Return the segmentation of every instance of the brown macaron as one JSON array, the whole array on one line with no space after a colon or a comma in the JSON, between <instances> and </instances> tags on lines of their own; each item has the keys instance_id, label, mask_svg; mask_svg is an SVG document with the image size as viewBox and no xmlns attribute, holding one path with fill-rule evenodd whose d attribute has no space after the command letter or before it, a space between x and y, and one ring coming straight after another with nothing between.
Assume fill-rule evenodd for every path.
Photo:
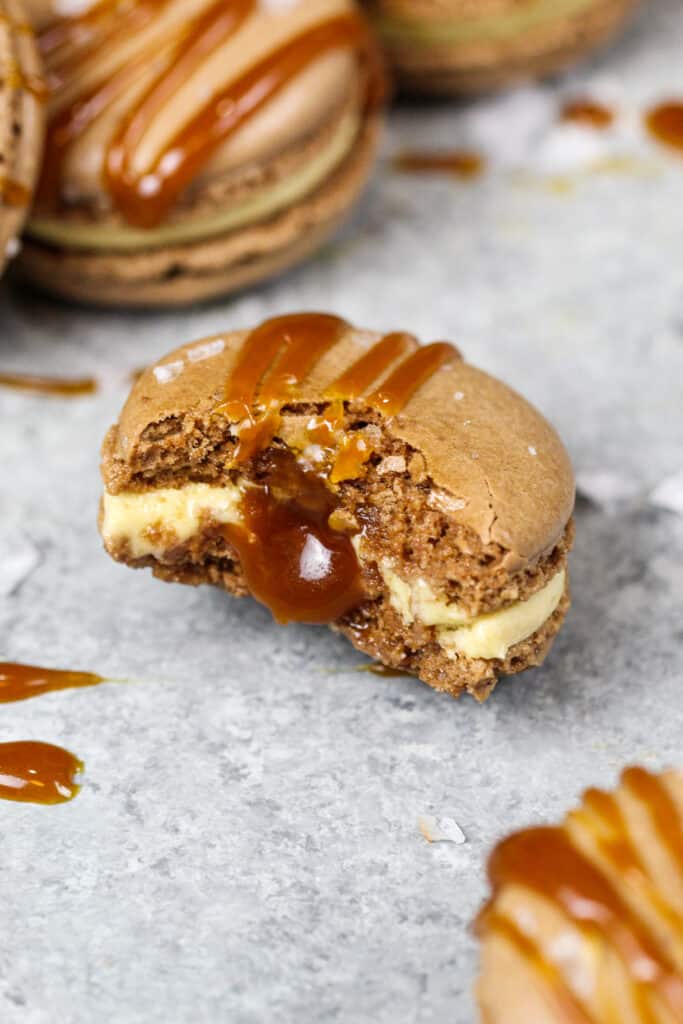
<instances>
[{"instance_id":1,"label":"brown macaron","mask_svg":"<svg viewBox=\"0 0 683 1024\"><path fill-rule=\"evenodd\" d=\"M6 261L18 251L17 238L29 208L41 158L46 90L41 77L40 66L32 30L17 0L0 0L0 274L4 268Z\"/></svg>"},{"instance_id":2,"label":"brown macaron","mask_svg":"<svg viewBox=\"0 0 683 1024\"><path fill-rule=\"evenodd\" d=\"M29 0L51 89L45 165L34 211L28 224L21 266L28 277L53 293L94 304L136 306L179 305L230 292L274 274L307 256L332 234L360 194L373 162L381 116L382 69L373 35L354 0L268 0L144 0L128 6L101 0L74 17L57 16L53 0Z\"/></svg>"},{"instance_id":3,"label":"brown macaron","mask_svg":"<svg viewBox=\"0 0 683 1024\"><path fill-rule=\"evenodd\" d=\"M401 84L407 91L437 95L451 95L489 91L526 79L546 76L563 70L610 39L634 7L637 0L367 0L366 4L382 38L387 54Z\"/></svg>"},{"instance_id":4,"label":"brown macaron","mask_svg":"<svg viewBox=\"0 0 683 1024\"><path fill-rule=\"evenodd\" d=\"M508 837L495 848L488 866L493 895L479 918L477 929L482 945L482 967L477 989L482 1021L486 1024L679 1024L683 1019L683 945L681 941L683 904L683 771L654 774L641 768L626 769L615 792L590 789L577 809L571 811L559 827L536 827Z\"/></svg>"},{"instance_id":5,"label":"brown macaron","mask_svg":"<svg viewBox=\"0 0 683 1024\"><path fill-rule=\"evenodd\" d=\"M542 662L569 609L567 555L572 541L573 475L567 455L554 430L525 400L497 380L467 364L450 343L422 346L409 334L360 331L334 315L296 314L271 320L252 331L229 332L179 349L142 374L103 446L104 489L100 525L106 549L116 559L135 567L150 567L162 580L216 584L237 595L253 594L281 621L325 622L348 636L355 646L386 665L416 675L431 686L457 696L466 690L483 701L500 677Z\"/></svg>"}]
</instances>

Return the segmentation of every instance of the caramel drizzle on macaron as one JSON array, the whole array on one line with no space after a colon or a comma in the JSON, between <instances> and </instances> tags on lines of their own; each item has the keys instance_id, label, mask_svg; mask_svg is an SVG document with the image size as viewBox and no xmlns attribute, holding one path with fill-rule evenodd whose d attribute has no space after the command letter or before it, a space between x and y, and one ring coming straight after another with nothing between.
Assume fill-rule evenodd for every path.
<instances>
[{"instance_id":1,"label":"caramel drizzle on macaron","mask_svg":"<svg viewBox=\"0 0 683 1024\"><path fill-rule=\"evenodd\" d=\"M260 325L246 337L226 384L223 402L216 410L235 423L242 423L235 459L237 463L245 461L271 441L277 429L283 407L296 397L297 389L314 370L322 358L351 327L345 320L328 314L304 313L275 318ZM398 415L416 392L444 365L462 358L456 347L444 341L421 347L415 337L405 333L391 333L380 339L346 369L325 390L323 398L330 404L322 417L315 418L309 432L314 443L327 437L331 440L343 430L343 403L366 396L365 402L388 418ZM358 447L357 439L343 437L339 457L347 468L343 476L338 465L332 473L332 483L349 478L371 457L372 449Z\"/></svg>"},{"instance_id":2,"label":"caramel drizzle on macaron","mask_svg":"<svg viewBox=\"0 0 683 1024\"><path fill-rule=\"evenodd\" d=\"M138 228L152 229L164 222L175 203L221 146L314 61L328 51L347 48L373 53L365 20L356 12L336 16L309 27L271 52L209 99L142 173L134 167L136 151L150 126L216 47L237 33L257 9L256 0L218 0L161 45L170 48L161 71L123 118L106 150L103 180L113 205L126 222ZM51 68L50 84L58 91L70 83L79 69L103 45L111 46L150 21L170 0L144 0L132 6L105 0L92 11L48 28L41 37L41 46ZM57 114L48 127L47 156L39 194L40 205L55 205L60 200L64 158L70 145L141 76L149 73L149 53L137 56Z\"/></svg>"},{"instance_id":3,"label":"caramel drizzle on macaron","mask_svg":"<svg viewBox=\"0 0 683 1024\"><path fill-rule=\"evenodd\" d=\"M577 999L559 965L538 937L521 929L520 920L511 920L496 905L496 897L504 886L522 887L549 903L589 940L596 939L608 945L619 956L629 979L629 992L643 1024L656 1024L655 1001L661 1001L677 1019L683 1019L683 979L665 944L614 887L607 874L573 842L569 828L534 828L509 837L495 849L489 862L489 875L495 895L480 916L477 926L479 935L496 934L512 944L542 986L563 1010L566 1021L591 1024L594 1018ZM683 919L667 901L667 894L659 890L637 850L626 820L614 795L589 789L582 807L572 814L589 830L603 859L617 875L624 877L664 916L677 942L683 940ZM662 779L641 768L630 768L622 776L623 788L639 802L654 832L677 869L683 874L683 820Z\"/></svg>"},{"instance_id":4,"label":"caramel drizzle on macaron","mask_svg":"<svg viewBox=\"0 0 683 1024\"><path fill-rule=\"evenodd\" d=\"M7 178L0 178L0 204L10 207L19 208L27 207L31 199L31 191L27 186L15 180Z\"/></svg>"}]
</instances>

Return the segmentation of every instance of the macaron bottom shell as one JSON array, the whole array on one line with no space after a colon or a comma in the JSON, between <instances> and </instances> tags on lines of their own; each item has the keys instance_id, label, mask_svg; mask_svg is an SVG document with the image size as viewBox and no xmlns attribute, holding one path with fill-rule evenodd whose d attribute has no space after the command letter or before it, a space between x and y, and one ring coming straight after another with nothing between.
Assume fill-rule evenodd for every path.
<instances>
[{"instance_id":1,"label":"macaron bottom shell","mask_svg":"<svg viewBox=\"0 0 683 1024\"><path fill-rule=\"evenodd\" d=\"M105 307L167 307L187 305L234 292L276 275L312 254L335 232L360 194L373 164L382 118L380 112L370 112L365 117L347 155L315 190L272 215L226 232L186 243L137 248L130 251L72 248L27 235L18 264L20 275L50 293L72 300Z\"/></svg>"}]
</instances>

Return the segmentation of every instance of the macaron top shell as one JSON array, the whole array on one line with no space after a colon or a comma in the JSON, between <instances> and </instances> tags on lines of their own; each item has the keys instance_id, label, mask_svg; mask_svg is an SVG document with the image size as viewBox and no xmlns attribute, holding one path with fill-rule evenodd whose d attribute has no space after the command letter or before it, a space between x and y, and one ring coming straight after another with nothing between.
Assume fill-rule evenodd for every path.
<instances>
[{"instance_id":1,"label":"macaron top shell","mask_svg":"<svg viewBox=\"0 0 683 1024\"><path fill-rule=\"evenodd\" d=\"M40 162L43 133L44 104L46 92L41 76L39 61L33 35L25 16L16 0L0 0L0 273L4 267L7 257L12 254L13 242L19 232L29 207Z\"/></svg>"},{"instance_id":2,"label":"macaron top shell","mask_svg":"<svg viewBox=\"0 0 683 1024\"><path fill-rule=\"evenodd\" d=\"M30 0L52 92L45 173L38 199L38 217L87 208L95 216L150 230L174 217L207 187L227 179L237 192L247 191L262 166L311 139L345 108L359 120L362 101L358 55L366 40L366 27L352 0L228 0L143 0L131 6L102 0L75 18L56 17L53 0Z\"/></svg>"},{"instance_id":3,"label":"macaron top shell","mask_svg":"<svg viewBox=\"0 0 683 1024\"><path fill-rule=\"evenodd\" d=\"M451 355L421 382L398 413L390 417L389 432L416 450L425 461L425 471L435 487L444 492L454 519L472 530L484 544L499 544L506 552L505 563L510 572L521 568L551 550L562 536L573 510L574 482L569 458L555 431L539 413L511 388L465 362L454 348ZM141 375L119 419L114 453L118 465L109 466L108 486L113 490L130 485L130 474L120 470L133 467L138 449L150 428L166 421L195 422L210 417L220 402L249 334L237 331L179 349ZM345 325L337 342L318 359L296 389L296 403L320 405L331 384L381 340L382 335ZM405 353L384 366L367 392L379 387L408 357ZM360 410L368 402L360 395L354 401Z\"/></svg>"}]
</instances>

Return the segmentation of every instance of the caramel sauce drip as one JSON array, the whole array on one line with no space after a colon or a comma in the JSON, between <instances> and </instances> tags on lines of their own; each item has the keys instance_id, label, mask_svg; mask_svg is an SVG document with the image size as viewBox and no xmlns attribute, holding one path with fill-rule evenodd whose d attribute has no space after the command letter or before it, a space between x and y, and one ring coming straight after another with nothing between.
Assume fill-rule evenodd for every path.
<instances>
[{"instance_id":1,"label":"caramel sauce drip","mask_svg":"<svg viewBox=\"0 0 683 1024\"><path fill-rule=\"evenodd\" d=\"M327 340L330 346L339 338L348 325L341 319L324 314L304 313L279 317L268 320L249 333L241 348L237 361L230 374L225 389L224 401L220 408L231 420L238 421L251 416L251 407L262 400L258 388L266 374L272 370L283 348L291 346L294 342L301 361L298 365L290 358L288 362L289 372L295 374L298 382L302 381L304 369L312 365L305 352L309 343L319 351ZM287 382L291 386L295 383L293 379ZM324 340L318 341L318 334Z\"/></svg>"},{"instance_id":2,"label":"caramel sauce drip","mask_svg":"<svg viewBox=\"0 0 683 1024\"><path fill-rule=\"evenodd\" d=\"M683 824L676 805L661 779L641 768L635 767L626 770L623 776L623 784L647 807L659 840L667 850L678 868L683 872Z\"/></svg>"},{"instance_id":3,"label":"caramel sauce drip","mask_svg":"<svg viewBox=\"0 0 683 1024\"><path fill-rule=\"evenodd\" d=\"M134 167L134 155L150 124L213 51L240 28L256 7L255 0L220 0L178 32L172 42L167 66L155 79L131 112L123 117L105 155L104 179L115 207L130 225L149 230L163 223L174 203L221 146L304 69L326 51L354 46L364 53L370 67L368 91L381 74L370 58L376 53L363 18L356 13L335 17L313 27L281 46L213 97L173 139L153 165L140 174ZM102 45L111 50L119 39L129 38L146 26L169 0L141 0L137 3L104 1L82 15L57 21L40 35L40 46L50 65L49 85L55 92L72 82L82 66L93 59ZM142 54L56 115L49 126L44 170L38 193L41 205L53 204L59 200L65 150L149 67L149 54Z\"/></svg>"},{"instance_id":4,"label":"caramel sauce drip","mask_svg":"<svg viewBox=\"0 0 683 1024\"><path fill-rule=\"evenodd\" d=\"M0 703L18 702L51 692L69 689L95 686L106 681L103 677L92 673L50 669L16 663L0 662Z\"/></svg>"},{"instance_id":5,"label":"caramel sauce drip","mask_svg":"<svg viewBox=\"0 0 683 1024\"><path fill-rule=\"evenodd\" d=\"M486 168L486 161L482 155L473 151L462 150L431 152L408 151L398 155L394 161L394 167L399 171L407 173L437 174L448 175L466 179L480 176Z\"/></svg>"},{"instance_id":6,"label":"caramel sauce drip","mask_svg":"<svg viewBox=\"0 0 683 1024\"><path fill-rule=\"evenodd\" d=\"M34 741L20 741L0 744L0 799L13 801L52 805L69 801L78 793L80 786L73 780L83 769L83 763L71 753L55 745Z\"/></svg>"},{"instance_id":7,"label":"caramel sauce drip","mask_svg":"<svg viewBox=\"0 0 683 1024\"><path fill-rule=\"evenodd\" d=\"M324 396L328 401L324 412L310 417L305 429L306 443L322 446L328 461L309 469L300 464L292 452L269 447L280 426L282 412L327 353L340 341L350 325L336 316L308 312L270 319L246 336L226 383L222 404L214 411L240 426L233 466L255 458L256 485L248 487L240 503L244 526L224 526L224 534L237 553L250 592L271 610L277 621L333 622L364 599L359 565L350 537L334 526L339 500L331 488L342 481L357 478L374 452L371 441L360 431L345 431L345 402L357 398L386 376L368 401L389 416L398 412L420 386L447 361L460 357L453 347L442 342L420 349L412 335L390 334L376 343L330 384Z\"/></svg>"},{"instance_id":8,"label":"caramel sauce drip","mask_svg":"<svg viewBox=\"0 0 683 1024\"><path fill-rule=\"evenodd\" d=\"M175 94L219 45L236 32L254 10L254 0L223 0L200 17L177 48L171 68L153 83L130 118L123 121L107 152L105 176L113 202L128 222L144 228L154 227L161 223L175 200L228 135L221 137L217 118L214 124L206 124L205 150L184 167L197 143L197 133L205 129L192 123L176 138L153 171L137 176L132 167L134 154L149 126ZM169 153L173 154L174 173L165 178L163 168ZM149 181L155 182L156 196L149 195ZM233 101L226 96L226 108ZM206 116L204 111L199 120Z\"/></svg>"},{"instance_id":9,"label":"caramel sauce drip","mask_svg":"<svg viewBox=\"0 0 683 1024\"><path fill-rule=\"evenodd\" d=\"M269 608L278 622L328 623L338 619L363 600L364 594L357 558L349 536L330 528L329 520L337 505L335 498L317 475L300 467L291 453L273 450L263 457L263 484L248 489L242 501L243 526L224 526L225 535L237 552L248 587L254 597Z\"/></svg>"},{"instance_id":10,"label":"caramel sauce drip","mask_svg":"<svg viewBox=\"0 0 683 1024\"><path fill-rule=\"evenodd\" d=\"M0 387L49 395L59 397L77 397L95 393L98 389L97 381L93 378L89 377L68 379L17 373L8 373L0 372Z\"/></svg>"},{"instance_id":11,"label":"caramel sauce drip","mask_svg":"<svg viewBox=\"0 0 683 1024\"><path fill-rule=\"evenodd\" d=\"M598 130L606 130L614 123L614 112L606 106L589 98L578 97L566 102L561 111L560 116L561 120L565 122L576 123L588 126Z\"/></svg>"},{"instance_id":12,"label":"caramel sauce drip","mask_svg":"<svg viewBox=\"0 0 683 1024\"><path fill-rule=\"evenodd\" d=\"M357 479L374 452L372 445L362 436L354 435L348 435L343 438L342 443L329 476L330 483L335 484L348 480Z\"/></svg>"},{"instance_id":13,"label":"caramel sauce drip","mask_svg":"<svg viewBox=\"0 0 683 1024\"><path fill-rule=\"evenodd\" d=\"M489 863L489 875L495 894L504 886L514 885L528 889L549 902L587 936L608 942L618 954L630 977L632 997L644 1024L656 1024L658 1018L653 1008L653 996L663 1001L678 1018L683 1019L683 981L666 947L631 908L603 872L582 853L564 828L536 828L514 835L496 847ZM599 848L618 874L625 878L634 873L646 887L646 897L655 894L655 889L633 844L625 818L615 798L596 790L589 790L583 807L576 814L591 832ZM662 781L642 769L630 769L623 776L623 785L646 808L658 837L678 866L683 868L683 824L676 806ZM524 959L533 967L554 968L549 952L524 935L524 941L532 944L526 950L514 942ZM481 914L478 926L481 935L489 930L502 932L501 919L495 908L495 898ZM653 902L658 909L668 908L667 920L676 934L681 935L681 919L667 903L666 893L657 893ZM564 995L571 995L568 985L563 980Z\"/></svg>"},{"instance_id":14,"label":"caramel sauce drip","mask_svg":"<svg viewBox=\"0 0 683 1024\"><path fill-rule=\"evenodd\" d=\"M373 346L330 385L327 391L328 396L349 400L359 397L365 392L403 355L414 352L418 347L418 342L412 335L404 333L391 333L383 338Z\"/></svg>"},{"instance_id":15,"label":"caramel sauce drip","mask_svg":"<svg viewBox=\"0 0 683 1024\"><path fill-rule=\"evenodd\" d=\"M142 133L134 131L130 140L126 129L112 145L107 161L107 183L115 205L129 223L144 228L152 228L162 223L171 207L220 146L281 91L306 67L328 50L360 45L365 35L365 25L356 14L336 18L308 30L270 55L212 99L191 123L178 133L153 167L139 177L132 170L133 147ZM191 36L184 46L193 47L194 40ZM156 102L152 96L152 105L156 110Z\"/></svg>"},{"instance_id":16,"label":"caramel sauce drip","mask_svg":"<svg viewBox=\"0 0 683 1024\"><path fill-rule=\"evenodd\" d=\"M419 349L402 362L379 386L368 398L368 403L388 416L393 416L399 413L411 398L440 368L449 363L461 358L457 349L449 343L437 342Z\"/></svg>"},{"instance_id":17,"label":"caramel sauce drip","mask_svg":"<svg viewBox=\"0 0 683 1024\"><path fill-rule=\"evenodd\" d=\"M31 193L29 189L21 183L11 179L0 179L0 203L15 208L23 208L29 205L31 198Z\"/></svg>"},{"instance_id":18,"label":"caramel sauce drip","mask_svg":"<svg viewBox=\"0 0 683 1024\"><path fill-rule=\"evenodd\" d=\"M646 124L649 131L657 140L678 151L683 153L683 101L668 101L655 107L646 114Z\"/></svg>"},{"instance_id":19,"label":"caramel sauce drip","mask_svg":"<svg viewBox=\"0 0 683 1024\"><path fill-rule=\"evenodd\" d=\"M527 936L509 919L494 912L486 912L481 923L482 927L505 938L508 943L513 946L520 957L532 970L552 999L553 1009L566 1024L599 1024L596 1020L584 1009L565 985L564 979L557 967L543 955L542 951L534 941Z\"/></svg>"}]
</instances>

